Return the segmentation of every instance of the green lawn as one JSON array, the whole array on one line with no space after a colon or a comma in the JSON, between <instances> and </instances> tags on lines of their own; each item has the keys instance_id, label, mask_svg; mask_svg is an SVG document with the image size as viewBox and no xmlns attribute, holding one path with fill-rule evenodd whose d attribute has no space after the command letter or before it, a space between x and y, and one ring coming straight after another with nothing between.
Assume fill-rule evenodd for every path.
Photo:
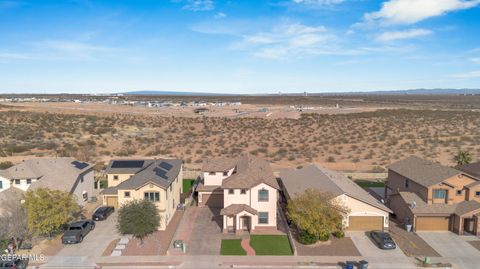
<instances>
[{"instance_id":1,"label":"green lawn","mask_svg":"<svg viewBox=\"0 0 480 269\"><path fill-rule=\"evenodd\" d=\"M292 249L290 245L289 241L286 235L251 235L251 239L250 244L255 251L256 251L256 255L275 255L279 256L282 255L288 256L289 255L293 255Z\"/></svg>"},{"instance_id":2,"label":"green lawn","mask_svg":"<svg viewBox=\"0 0 480 269\"><path fill-rule=\"evenodd\" d=\"M356 180L355 183L356 183L363 188L378 187L383 187L385 186L384 182L372 181L360 180Z\"/></svg>"},{"instance_id":3,"label":"green lawn","mask_svg":"<svg viewBox=\"0 0 480 269\"><path fill-rule=\"evenodd\" d=\"M241 240L239 239L225 239L221 241L221 255L246 255L246 254L245 250L241 247Z\"/></svg>"},{"instance_id":4,"label":"green lawn","mask_svg":"<svg viewBox=\"0 0 480 269\"><path fill-rule=\"evenodd\" d=\"M193 179L184 179L183 182L183 193L187 193L190 192L190 191L195 180Z\"/></svg>"}]
</instances>

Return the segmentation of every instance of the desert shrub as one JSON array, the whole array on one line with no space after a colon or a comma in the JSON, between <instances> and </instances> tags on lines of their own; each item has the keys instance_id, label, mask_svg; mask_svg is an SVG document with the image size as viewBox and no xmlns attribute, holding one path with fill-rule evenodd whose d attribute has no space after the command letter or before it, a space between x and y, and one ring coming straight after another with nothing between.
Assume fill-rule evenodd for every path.
<instances>
[{"instance_id":1,"label":"desert shrub","mask_svg":"<svg viewBox=\"0 0 480 269\"><path fill-rule=\"evenodd\" d=\"M318 239L315 235L310 234L306 231L303 231L303 230L299 232L299 242L302 244L306 245L310 245L315 243L319 240Z\"/></svg>"}]
</instances>

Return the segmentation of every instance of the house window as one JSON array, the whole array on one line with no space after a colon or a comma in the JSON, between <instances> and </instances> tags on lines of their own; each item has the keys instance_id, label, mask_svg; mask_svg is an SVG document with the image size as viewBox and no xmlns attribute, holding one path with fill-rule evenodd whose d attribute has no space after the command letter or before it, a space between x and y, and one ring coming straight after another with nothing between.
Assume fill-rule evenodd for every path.
<instances>
[{"instance_id":1,"label":"house window","mask_svg":"<svg viewBox=\"0 0 480 269\"><path fill-rule=\"evenodd\" d=\"M269 194L268 190L264 189L262 189L258 191L258 201L267 202L268 202L269 198Z\"/></svg>"},{"instance_id":2,"label":"house window","mask_svg":"<svg viewBox=\"0 0 480 269\"><path fill-rule=\"evenodd\" d=\"M457 190L456 193L457 197L458 196L462 195L462 190Z\"/></svg>"},{"instance_id":3,"label":"house window","mask_svg":"<svg viewBox=\"0 0 480 269\"><path fill-rule=\"evenodd\" d=\"M4 182L0 181L0 189L3 189L3 183Z\"/></svg>"},{"instance_id":4,"label":"house window","mask_svg":"<svg viewBox=\"0 0 480 269\"><path fill-rule=\"evenodd\" d=\"M433 198L436 199L445 199L446 197L446 192L447 194L446 190L440 189L435 189L437 190L433 190Z\"/></svg>"},{"instance_id":5,"label":"house window","mask_svg":"<svg viewBox=\"0 0 480 269\"><path fill-rule=\"evenodd\" d=\"M160 196L159 192L145 192L144 195L145 200L148 200L152 202L159 202L160 198Z\"/></svg>"},{"instance_id":6,"label":"house window","mask_svg":"<svg viewBox=\"0 0 480 269\"><path fill-rule=\"evenodd\" d=\"M20 185L20 179L15 179L15 183L16 185Z\"/></svg>"},{"instance_id":7,"label":"house window","mask_svg":"<svg viewBox=\"0 0 480 269\"><path fill-rule=\"evenodd\" d=\"M241 189L241 194L246 194L246 189Z\"/></svg>"},{"instance_id":8,"label":"house window","mask_svg":"<svg viewBox=\"0 0 480 269\"><path fill-rule=\"evenodd\" d=\"M480 197L480 191L476 191L475 194L475 196Z\"/></svg>"},{"instance_id":9,"label":"house window","mask_svg":"<svg viewBox=\"0 0 480 269\"><path fill-rule=\"evenodd\" d=\"M114 180L118 180L119 178L119 176L118 175L114 175L113 178Z\"/></svg>"},{"instance_id":10,"label":"house window","mask_svg":"<svg viewBox=\"0 0 480 269\"><path fill-rule=\"evenodd\" d=\"M27 179L26 182L29 186L32 182L32 180L31 179Z\"/></svg>"},{"instance_id":11,"label":"house window","mask_svg":"<svg viewBox=\"0 0 480 269\"><path fill-rule=\"evenodd\" d=\"M126 198L130 198L130 192L129 191L125 191L124 193L124 197Z\"/></svg>"},{"instance_id":12,"label":"house window","mask_svg":"<svg viewBox=\"0 0 480 269\"><path fill-rule=\"evenodd\" d=\"M405 188L408 188L409 186L409 181L407 178L405 181Z\"/></svg>"},{"instance_id":13,"label":"house window","mask_svg":"<svg viewBox=\"0 0 480 269\"><path fill-rule=\"evenodd\" d=\"M228 192L230 194L234 194L234 189L229 189Z\"/></svg>"},{"instance_id":14,"label":"house window","mask_svg":"<svg viewBox=\"0 0 480 269\"><path fill-rule=\"evenodd\" d=\"M268 212L259 212L258 219L258 223L261 224L268 224Z\"/></svg>"},{"instance_id":15,"label":"house window","mask_svg":"<svg viewBox=\"0 0 480 269\"><path fill-rule=\"evenodd\" d=\"M223 174L223 176L228 176L228 171L224 171Z\"/></svg>"},{"instance_id":16,"label":"house window","mask_svg":"<svg viewBox=\"0 0 480 269\"><path fill-rule=\"evenodd\" d=\"M215 175L217 173L213 172L209 172L209 175Z\"/></svg>"}]
</instances>

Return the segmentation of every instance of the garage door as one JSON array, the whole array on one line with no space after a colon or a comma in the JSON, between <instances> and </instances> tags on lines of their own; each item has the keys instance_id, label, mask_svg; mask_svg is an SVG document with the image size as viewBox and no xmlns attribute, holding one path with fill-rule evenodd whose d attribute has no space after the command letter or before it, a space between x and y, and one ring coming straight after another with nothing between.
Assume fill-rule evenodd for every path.
<instances>
[{"instance_id":1,"label":"garage door","mask_svg":"<svg viewBox=\"0 0 480 269\"><path fill-rule=\"evenodd\" d=\"M349 225L348 230L366 231L371 230L383 230L383 217L381 216L350 216L349 219Z\"/></svg>"},{"instance_id":2,"label":"garage door","mask_svg":"<svg viewBox=\"0 0 480 269\"><path fill-rule=\"evenodd\" d=\"M107 196L106 200L107 206L113 206L116 210L118 207L118 197L113 197Z\"/></svg>"},{"instance_id":3,"label":"garage door","mask_svg":"<svg viewBox=\"0 0 480 269\"><path fill-rule=\"evenodd\" d=\"M416 231L448 231L449 229L449 217L417 217L416 222Z\"/></svg>"},{"instance_id":4,"label":"garage door","mask_svg":"<svg viewBox=\"0 0 480 269\"><path fill-rule=\"evenodd\" d=\"M223 207L223 194L203 194L202 197L202 201L201 205L208 206L208 207L221 208Z\"/></svg>"}]
</instances>

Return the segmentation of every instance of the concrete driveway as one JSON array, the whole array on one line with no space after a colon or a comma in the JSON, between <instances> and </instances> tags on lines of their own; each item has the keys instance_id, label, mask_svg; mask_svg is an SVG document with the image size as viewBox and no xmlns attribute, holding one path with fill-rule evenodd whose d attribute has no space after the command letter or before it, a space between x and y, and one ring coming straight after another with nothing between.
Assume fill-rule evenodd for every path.
<instances>
[{"instance_id":1,"label":"concrete driveway","mask_svg":"<svg viewBox=\"0 0 480 269\"><path fill-rule=\"evenodd\" d=\"M104 221L98 221L94 230L89 233L84 239L82 243L69 245L65 245L61 251L57 255L50 259L48 263L41 268L56 267L60 266L64 267L68 266L71 267L94 266L95 264L91 258L94 257L101 256L111 241L120 238L120 234L117 233L116 224L117 215L114 213L108 217L108 219Z\"/></svg>"},{"instance_id":2,"label":"concrete driveway","mask_svg":"<svg viewBox=\"0 0 480 269\"><path fill-rule=\"evenodd\" d=\"M474 236L460 236L451 232L417 232L418 235L424 240L441 255L459 268L478 268L480 261L480 252L466 241L478 241L478 238Z\"/></svg>"},{"instance_id":3,"label":"concrete driveway","mask_svg":"<svg viewBox=\"0 0 480 269\"><path fill-rule=\"evenodd\" d=\"M189 246L187 246L187 254L192 255L219 255L222 237L222 217L220 214L220 209L216 208L196 208L196 210L199 210L193 230L189 240L190 242Z\"/></svg>"},{"instance_id":4,"label":"concrete driveway","mask_svg":"<svg viewBox=\"0 0 480 269\"><path fill-rule=\"evenodd\" d=\"M390 250L383 250L377 247L376 245L369 236L367 236L365 232L355 232L347 232L346 235L350 237L356 247L359 251L362 257L371 262L375 264L375 268L415 268L417 267L413 264L413 260L406 256L398 246L396 249Z\"/></svg>"}]
</instances>

